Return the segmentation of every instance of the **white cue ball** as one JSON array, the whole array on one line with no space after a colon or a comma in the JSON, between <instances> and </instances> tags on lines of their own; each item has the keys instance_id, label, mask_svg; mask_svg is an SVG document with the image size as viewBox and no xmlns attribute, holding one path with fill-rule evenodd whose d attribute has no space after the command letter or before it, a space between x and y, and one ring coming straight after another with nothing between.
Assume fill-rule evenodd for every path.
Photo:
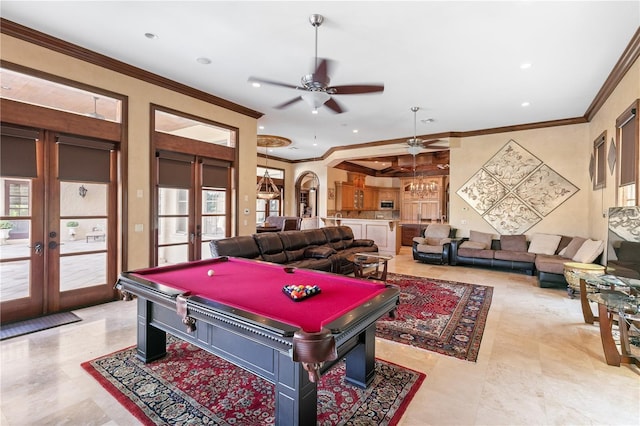
<instances>
[{"instance_id":1,"label":"white cue ball","mask_svg":"<svg viewBox=\"0 0 640 426\"><path fill-rule=\"evenodd\" d=\"M214 275L214 270L210 269L209 269L207 273L210 277Z\"/></svg>"}]
</instances>

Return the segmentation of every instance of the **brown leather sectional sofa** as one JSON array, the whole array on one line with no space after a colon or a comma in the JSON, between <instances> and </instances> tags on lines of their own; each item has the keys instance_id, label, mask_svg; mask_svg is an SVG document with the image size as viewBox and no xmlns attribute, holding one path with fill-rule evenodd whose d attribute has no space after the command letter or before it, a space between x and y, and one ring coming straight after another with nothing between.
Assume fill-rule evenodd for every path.
<instances>
[{"instance_id":1,"label":"brown leather sectional sofa","mask_svg":"<svg viewBox=\"0 0 640 426\"><path fill-rule=\"evenodd\" d=\"M333 226L316 229L296 230L254 234L250 236L238 236L209 242L212 256L229 256L256 259L300 268L311 269L346 274L353 272L353 264L346 259L349 254L363 252L378 252L378 248L374 241L369 239L355 239L351 228L344 226Z\"/></svg>"}]
</instances>

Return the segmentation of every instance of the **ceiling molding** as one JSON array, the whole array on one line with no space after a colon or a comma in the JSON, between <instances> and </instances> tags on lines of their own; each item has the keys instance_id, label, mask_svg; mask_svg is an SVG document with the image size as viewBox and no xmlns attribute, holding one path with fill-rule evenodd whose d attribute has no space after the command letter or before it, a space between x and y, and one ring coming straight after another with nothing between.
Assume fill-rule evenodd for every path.
<instances>
[{"instance_id":1,"label":"ceiling molding","mask_svg":"<svg viewBox=\"0 0 640 426\"><path fill-rule=\"evenodd\" d=\"M633 65L640 55L640 28L638 28L627 47L609 75L607 79L598 93L585 113L585 117L587 121L591 121L595 115L603 105L626 74Z\"/></svg>"},{"instance_id":2,"label":"ceiling molding","mask_svg":"<svg viewBox=\"0 0 640 426\"><path fill-rule=\"evenodd\" d=\"M7 35L56 52L105 68L175 92L180 93L229 110L257 119L263 116L263 113L245 107L191 87L160 76L98 53L92 51L13 22L0 17L0 32Z\"/></svg>"}]
</instances>

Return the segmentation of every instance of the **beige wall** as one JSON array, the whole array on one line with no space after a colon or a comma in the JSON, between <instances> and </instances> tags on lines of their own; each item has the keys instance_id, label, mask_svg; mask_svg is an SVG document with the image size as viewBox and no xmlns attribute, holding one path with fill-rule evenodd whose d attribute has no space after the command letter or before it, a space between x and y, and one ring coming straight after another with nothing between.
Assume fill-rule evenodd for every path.
<instances>
[{"instance_id":1,"label":"beige wall","mask_svg":"<svg viewBox=\"0 0 640 426\"><path fill-rule=\"evenodd\" d=\"M150 147L149 118L150 104L154 103L228 125L239 129L239 140L238 145L240 169L240 175L237 185L239 200L238 204L240 213L245 208L249 208L254 214L245 227L243 220L238 221L239 234L247 234L255 230L255 185L257 120L247 116L108 70L25 42L3 34L0 40L2 47L2 59L14 63L128 96L128 139L129 147L128 172L129 176L128 220L129 226L127 230L129 245L127 249L129 270L148 266L150 233ZM143 224L143 232L134 232L134 224ZM142 190L142 197L138 197L138 190Z\"/></svg>"},{"instance_id":2,"label":"beige wall","mask_svg":"<svg viewBox=\"0 0 640 426\"><path fill-rule=\"evenodd\" d=\"M450 151L451 188L450 201L450 223L459 230L457 236L468 236L469 230L492 233L497 236L497 232L473 209L456 193L493 155L512 139L580 189L579 191L526 232L529 235L535 233L559 233L564 235L589 236L588 213L586 208L589 198L589 177L588 124L583 124L525 131L494 134L460 139L459 147L452 147Z\"/></svg>"},{"instance_id":3,"label":"beige wall","mask_svg":"<svg viewBox=\"0 0 640 426\"><path fill-rule=\"evenodd\" d=\"M149 104L154 103L239 128L239 160L241 165L237 184L238 204L238 235L254 233L255 219L255 173L257 164L264 165L264 158L256 159L257 124L255 119L66 56L13 38L1 34L2 59L15 63L128 96L129 185L128 236L128 268L147 267L150 234L149 175L150 146L149 123ZM602 218L602 211L615 204L614 178L608 174L606 191L593 191L588 172L593 141L603 130L607 130L607 144L615 134L615 118L640 95L640 65L638 61L590 123L472 137L451 140L451 224L460 229L458 235L466 236L471 229L495 233L494 229L455 193L491 156L512 139L535 155L581 190L529 230L527 234L539 232L602 238L606 237L606 218ZM327 189L333 187L335 181L346 181L346 172L332 168L341 158L359 156L359 150L371 156L370 147L350 151L338 151L325 160L306 163L289 163L269 159L269 166L285 170L285 185L289 190L285 197L284 211L287 216L295 214L294 188L297 177L305 171L313 171L320 177L320 186L318 210L321 216L335 208L335 203L327 198ZM134 232L134 224L143 224L143 232ZM370 184L386 186L374 179ZM245 208L249 209L249 215L242 213ZM142 197L137 196L138 190L142 190Z\"/></svg>"},{"instance_id":4,"label":"beige wall","mask_svg":"<svg viewBox=\"0 0 640 426\"><path fill-rule=\"evenodd\" d=\"M602 132L606 131L606 143L607 155L612 138L616 141L616 147L618 143L615 125L616 120L635 100L640 98L640 60L637 60L598 112L589 123L589 130L588 139L591 154L593 147L593 142ZM588 205L589 214L589 231L592 238L606 239L607 231L607 220L606 215L609 207L618 206L616 196L617 192L616 179L617 167L612 174L607 165L606 186L604 190L590 191L590 197ZM637 176L640 176L640 165ZM616 162L616 166L620 163Z\"/></svg>"}]
</instances>

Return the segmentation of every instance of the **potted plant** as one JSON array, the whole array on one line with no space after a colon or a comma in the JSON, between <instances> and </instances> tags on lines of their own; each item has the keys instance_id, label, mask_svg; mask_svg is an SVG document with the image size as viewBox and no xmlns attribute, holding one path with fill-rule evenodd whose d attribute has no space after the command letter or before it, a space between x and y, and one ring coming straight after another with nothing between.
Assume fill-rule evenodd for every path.
<instances>
[{"instance_id":1,"label":"potted plant","mask_svg":"<svg viewBox=\"0 0 640 426\"><path fill-rule=\"evenodd\" d=\"M13 223L9 221L5 220L1 220L0 223L0 239L1 243L4 243L9 237L9 233L10 231L13 227Z\"/></svg>"},{"instance_id":2,"label":"potted plant","mask_svg":"<svg viewBox=\"0 0 640 426\"><path fill-rule=\"evenodd\" d=\"M71 240L75 240L76 230L79 225L80 224L76 221L68 221L66 224L67 230L68 228L68 233Z\"/></svg>"}]
</instances>

